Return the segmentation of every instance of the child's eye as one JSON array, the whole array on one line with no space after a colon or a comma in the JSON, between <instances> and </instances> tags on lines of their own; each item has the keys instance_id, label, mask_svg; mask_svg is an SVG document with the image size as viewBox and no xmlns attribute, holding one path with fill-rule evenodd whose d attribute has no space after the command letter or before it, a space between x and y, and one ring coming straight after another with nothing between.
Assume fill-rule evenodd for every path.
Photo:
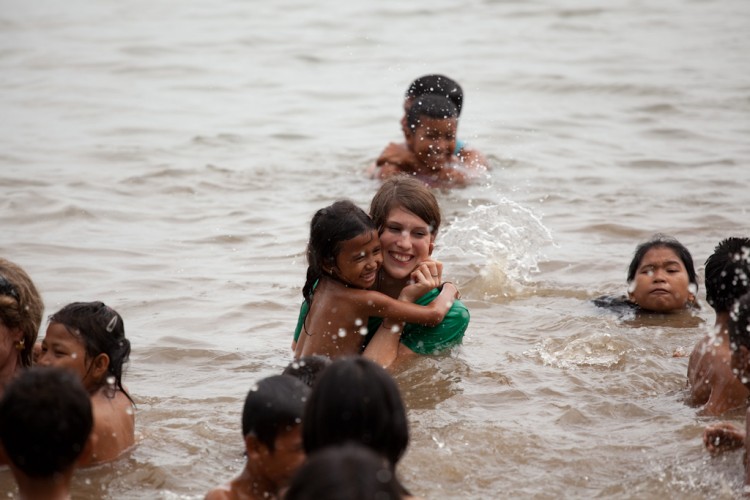
<instances>
[{"instance_id":1,"label":"child's eye","mask_svg":"<svg viewBox=\"0 0 750 500\"><path fill-rule=\"evenodd\" d=\"M381 252L381 247L377 247L373 250L372 254L375 255L379 255Z\"/></svg>"}]
</instances>

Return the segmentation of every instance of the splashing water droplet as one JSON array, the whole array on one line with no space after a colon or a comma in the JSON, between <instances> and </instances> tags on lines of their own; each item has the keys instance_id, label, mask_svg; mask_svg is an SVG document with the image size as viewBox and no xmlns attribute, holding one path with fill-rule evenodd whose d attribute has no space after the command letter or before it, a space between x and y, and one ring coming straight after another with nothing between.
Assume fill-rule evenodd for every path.
<instances>
[{"instance_id":1,"label":"splashing water droplet","mask_svg":"<svg viewBox=\"0 0 750 500\"><path fill-rule=\"evenodd\" d=\"M338 336L342 338L346 337L347 333L345 329L344 328L340 328L338 331Z\"/></svg>"}]
</instances>

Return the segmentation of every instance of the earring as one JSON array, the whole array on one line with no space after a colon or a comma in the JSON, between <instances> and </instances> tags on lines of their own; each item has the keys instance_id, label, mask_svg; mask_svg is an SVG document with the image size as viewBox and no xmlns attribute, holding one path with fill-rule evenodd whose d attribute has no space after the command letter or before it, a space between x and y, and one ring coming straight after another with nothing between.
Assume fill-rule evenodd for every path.
<instances>
[{"instance_id":1,"label":"earring","mask_svg":"<svg viewBox=\"0 0 750 500\"><path fill-rule=\"evenodd\" d=\"M25 346L25 339L21 339L14 344L15 349L19 351L20 351L24 350Z\"/></svg>"}]
</instances>

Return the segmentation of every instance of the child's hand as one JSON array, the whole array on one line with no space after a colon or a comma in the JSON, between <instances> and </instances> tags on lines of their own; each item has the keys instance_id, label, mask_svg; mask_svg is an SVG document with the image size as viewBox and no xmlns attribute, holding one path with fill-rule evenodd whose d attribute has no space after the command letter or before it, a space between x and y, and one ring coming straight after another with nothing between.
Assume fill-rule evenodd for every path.
<instances>
[{"instance_id":1,"label":"child's hand","mask_svg":"<svg viewBox=\"0 0 750 500\"><path fill-rule=\"evenodd\" d=\"M745 437L745 433L732 424L727 422L720 423L711 425L706 427L703 434L703 441L706 448L712 455L716 455L726 451L737 449L744 445Z\"/></svg>"}]
</instances>

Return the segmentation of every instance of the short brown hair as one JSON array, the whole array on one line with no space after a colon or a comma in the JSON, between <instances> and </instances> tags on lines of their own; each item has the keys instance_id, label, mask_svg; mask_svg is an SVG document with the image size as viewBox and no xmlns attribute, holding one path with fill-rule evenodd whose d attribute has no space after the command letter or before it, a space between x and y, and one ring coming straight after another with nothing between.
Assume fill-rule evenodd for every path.
<instances>
[{"instance_id":1,"label":"short brown hair","mask_svg":"<svg viewBox=\"0 0 750 500\"><path fill-rule=\"evenodd\" d=\"M0 294L0 320L9 328L20 328L23 334L24 346L20 353L22 366L29 367L32 363L32 354L42 320L44 307L42 300L33 282L26 272L20 266L0 257L0 280L6 282L9 292Z\"/></svg>"},{"instance_id":2,"label":"short brown hair","mask_svg":"<svg viewBox=\"0 0 750 500\"><path fill-rule=\"evenodd\" d=\"M430 226L432 237L436 236L441 223L441 212L436 198L431 190L422 182L415 178L405 175L399 175L386 180L372 199L370 209L370 216L378 229L378 233L382 233L388 214L395 208L402 208L418 216Z\"/></svg>"}]
</instances>

